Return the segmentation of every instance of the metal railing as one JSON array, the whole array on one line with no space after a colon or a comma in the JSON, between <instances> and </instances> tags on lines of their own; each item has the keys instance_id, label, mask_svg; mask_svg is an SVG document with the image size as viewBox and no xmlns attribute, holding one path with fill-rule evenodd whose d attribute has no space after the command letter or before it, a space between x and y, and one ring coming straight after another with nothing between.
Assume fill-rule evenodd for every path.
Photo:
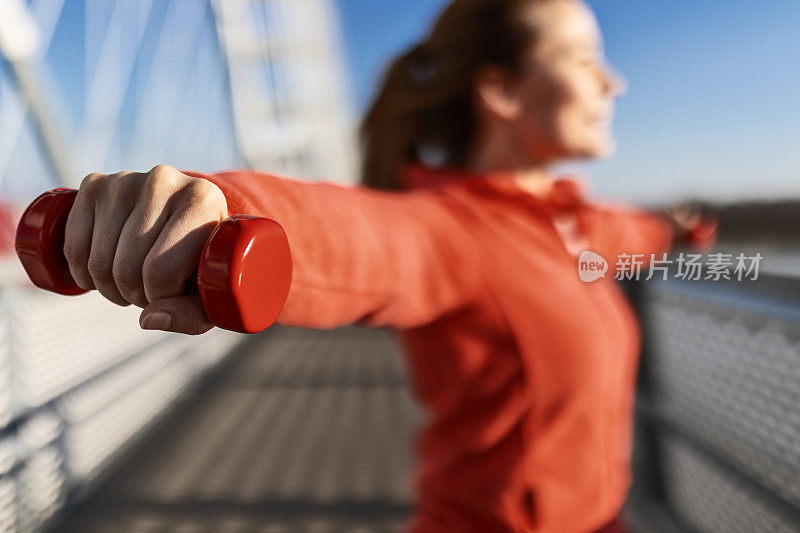
<instances>
[{"instance_id":1,"label":"metal railing","mask_svg":"<svg viewBox=\"0 0 800 533\"><path fill-rule=\"evenodd\" d=\"M634 287L635 300L641 314L645 342L638 400L638 425L636 441L636 480L632 498L634 507L656 509L690 530L709 532L798 531L800 527L800 279L770 275L747 281L706 281L658 280Z\"/></svg>"},{"instance_id":2,"label":"metal railing","mask_svg":"<svg viewBox=\"0 0 800 533\"><path fill-rule=\"evenodd\" d=\"M31 531L39 529L65 504L81 492L143 431L153 423L206 372L235 348L246 336L217 329L196 337L141 330L138 326L138 308L113 306L94 291L77 297L58 296L30 287L5 287L0 294L0 411L0 531Z\"/></svg>"}]
</instances>

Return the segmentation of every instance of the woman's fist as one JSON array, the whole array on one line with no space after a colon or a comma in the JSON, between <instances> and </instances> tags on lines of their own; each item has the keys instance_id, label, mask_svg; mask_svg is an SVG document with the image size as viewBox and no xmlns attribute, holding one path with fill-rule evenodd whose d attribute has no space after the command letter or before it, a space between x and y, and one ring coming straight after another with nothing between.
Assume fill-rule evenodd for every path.
<instances>
[{"instance_id":1,"label":"woman's fist","mask_svg":"<svg viewBox=\"0 0 800 533\"><path fill-rule=\"evenodd\" d=\"M707 209L703 209L699 204L689 203L683 203L678 205L667 208L665 212L672 226L674 235L674 243L681 246L687 245L704 253L709 251L717 240L719 220L717 215Z\"/></svg>"},{"instance_id":2,"label":"woman's fist","mask_svg":"<svg viewBox=\"0 0 800 533\"><path fill-rule=\"evenodd\" d=\"M201 334L213 327L204 311L199 294L184 294L185 284L197 268L204 244L218 223L228 217L226 200L221 190L210 181L189 176L168 165L158 165L148 173L124 172L113 174L91 174L83 180L66 224L64 250L71 274L78 285L87 290L96 289L107 299L121 306L135 305L144 309L139 324L145 329L161 329L191 334Z\"/></svg>"}]
</instances>

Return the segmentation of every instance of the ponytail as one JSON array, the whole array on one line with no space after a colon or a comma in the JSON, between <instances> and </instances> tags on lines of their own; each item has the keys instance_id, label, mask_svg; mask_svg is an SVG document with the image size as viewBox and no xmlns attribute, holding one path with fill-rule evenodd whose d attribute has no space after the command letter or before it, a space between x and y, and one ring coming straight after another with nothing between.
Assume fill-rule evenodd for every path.
<instances>
[{"instance_id":1,"label":"ponytail","mask_svg":"<svg viewBox=\"0 0 800 533\"><path fill-rule=\"evenodd\" d=\"M521 57L533 40L533 31L520 14L520 6L534 4L537 0L453 0L438 18L428 38L394 59L386 71L379 89L361 124L360 133L362 153L361 183L375 189L398 190L403 188L400 174L405 164L415 162L431 165L464 166L475 130L472 100L472 79L478 67L490 64L516 71Z\"/></svg>"}]
</instances>

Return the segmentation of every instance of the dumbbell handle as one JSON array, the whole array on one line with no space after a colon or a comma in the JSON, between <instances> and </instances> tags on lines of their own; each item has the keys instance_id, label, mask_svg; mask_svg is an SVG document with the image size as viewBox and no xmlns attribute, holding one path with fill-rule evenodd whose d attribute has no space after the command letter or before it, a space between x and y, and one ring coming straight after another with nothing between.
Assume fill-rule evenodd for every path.
<instances>
[{"instance_id":1,"label":"dumbbell handle","mask_svg":"<svg viewBox=\"0 0 800 533\"><path fill-rule=\"evenodd\" d=\"M186 292L199 292L207 315L213 324L220 328L243 333L256 333L269 327L275 320L287 298L292 278L292 264L290 248L283 228L273 220L245 215L234 215L218 223L204 245L196 272L186 283ZM76 284L72 277L63 251L67 218L78 193L76 189L58 188L44 193L34 200L23 214L17 228L15 247L18 256L30 279L37 287L63 295L76 295L88 292Z\"/></svg>"}]
</instances>

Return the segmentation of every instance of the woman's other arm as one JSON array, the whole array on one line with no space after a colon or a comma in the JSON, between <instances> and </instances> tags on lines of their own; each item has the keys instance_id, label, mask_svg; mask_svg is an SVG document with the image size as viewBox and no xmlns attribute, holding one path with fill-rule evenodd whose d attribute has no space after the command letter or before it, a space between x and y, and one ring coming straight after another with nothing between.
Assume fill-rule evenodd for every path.
<instances>
[{"instance_id":1,"label":"woman's other arm","mask_svg":"<svg viewBox=\"0 0 800 533\"><path fill-rule=\"evenodd\" d=\"M659 214L667 218L672 228L673 238L673 247L688 247L703 252L710 250L714 245L718 237L718 217L710 211L701 209L699 206L686 203L663 209Z\"/></svg>"},{"instance_id":2,"label":"woman's other arm","mask_svg":"<svg viewBox=\"0 0 800 533\"><path fill-rule=\"evenodd\" d=\"M666 253L674 249L687 248L701 252L707 251L715 244L718 232L716 217L711 213L703 213L696 207L684 204L659 210L642 208L634 205L619 202L595 204L587 216L589 238L596 251L602 255L611 264L615 264L620 255L639 256L642 261L642 268L647 268L654 257L658 261Z\"/></svg>"}]
</instances>

